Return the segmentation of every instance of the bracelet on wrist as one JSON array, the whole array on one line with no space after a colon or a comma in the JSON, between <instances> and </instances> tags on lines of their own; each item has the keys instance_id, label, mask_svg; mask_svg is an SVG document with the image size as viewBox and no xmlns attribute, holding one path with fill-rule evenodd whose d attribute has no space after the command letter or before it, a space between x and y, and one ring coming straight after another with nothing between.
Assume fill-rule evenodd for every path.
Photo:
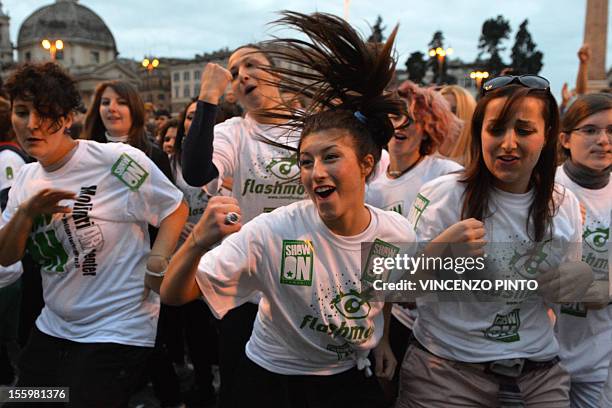
<instances>
[{"instance_id":1,"label":"bracelet on wrist","mask_svg":"<svg viewBox=\"0 0 612 408\"><path fill-rule=\"evenodd\" d=\"M145 275L151 276L153 277L162 278L165 276L167 269L168 268L166 268L160 272L156 272L150 271L147 267L145 270Z\"/></svg>"}]
</instances>

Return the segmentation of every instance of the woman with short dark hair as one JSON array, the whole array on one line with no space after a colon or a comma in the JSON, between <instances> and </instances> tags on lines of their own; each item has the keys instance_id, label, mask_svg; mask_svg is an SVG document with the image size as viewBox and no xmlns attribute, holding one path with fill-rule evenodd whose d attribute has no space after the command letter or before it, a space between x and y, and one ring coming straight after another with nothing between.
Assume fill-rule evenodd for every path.
<instances>
[{"instance_id":1,"label":"woman with short dark hair","mask_svg":"<svg viewBox=\"0 0 612 408\"><path fill-rule=\"evenodd\" d=\"M121 143L106 144L88 140L73 140L68 132L75 109L80 105L80 97L74 81L62 68L54 63L23 65L13 72L6 84L12 106L12 122L17 138L27 153L39 161L23 166L10 190L7 207L2 216L0 235L0 263L7 266L22 258L27 250L41 266L43 293L45 304L19 361L19 386L68 387L70 403L75 406L102 407L126 407L127 403L155 341L159 304L159 297L148 289L158 290L168 259L175 246L186 216L182 195L142 151ZM147 227L151 224L160 227L157 238L151 249Z\"/></svg>"}]
</instances>

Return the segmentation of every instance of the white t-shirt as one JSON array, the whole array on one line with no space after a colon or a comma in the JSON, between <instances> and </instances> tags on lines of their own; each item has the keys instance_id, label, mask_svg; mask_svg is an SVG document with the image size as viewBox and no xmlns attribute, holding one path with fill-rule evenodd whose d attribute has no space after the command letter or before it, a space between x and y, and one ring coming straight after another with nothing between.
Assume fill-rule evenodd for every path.
<instances>
[{"instance_id":1,"label":"white t-shirt","mask_svg":"<svg viewBox=\"0 0 612 408\"><path fill-rule=\"evenodd\" d=\"M11 188L20 169L25 163L22 157L18 154L11 150L8 149L0 151L0 191ZM23 272L23 267L21 261L15 263L6 267L0 266L0 288L8 286L17 281Z\"/></svg>"},{"instance_id":2,"label":"white t-shirt","mask_svg":"<svg viewBox=\"0 0 612 408\"><path fill-rule=\"evenodd\" d=\"M235 117L214 126L213 161L219 173L219 177L208 184L205 188L213 195L217 194L224 178L233 177L232 196L238 200L242 215L241 222L246 223L258 215L302 199L306 198L304 187L299 182L299 169L297 165L297 153L262 142L257 136L263 136L276 142L291 146L297 147L299 135L279 126L259 124L247 114L245 118Z\"/></svg>"},{"instance_id":3,"label":"white t-shirt","mask_svg":"<svg viewBox=\"0 0 612 408\"><path fill-rule=\"evenodd\" d=\"M554 336L552 324L547 313L549 309L542 298L536 294L527 299L527 294L519 292L498 292L489 294L500 301L479 301L475 298L470 301L432 301L433 295L417 299L418 316L413 329L415 337L431 352L444 358L466 362L483 362L501 359L526 358L543 361L554 357L558 352L558 344ZM532 242L525 230L528 209L534 193L514 194L495 189L489 199L493 215L485 220L488 261L496 258L499 262L488 264L488 271L502 273L508 278L516 278L526 273L520 269L535 262L539 265L544 261L552 268L557 267L560 263L580 259L580 245L569 245L580 242L581 232L580 214L578 201L572 193L556 185L555 202L560 203L558 212L553 221L553 239L529 257L528 251L533 249ZM459 180L462 174L450 174L436 179L424 185L418 195L409 218L413 223L419 241L431 241L447 228L461 220L461 209L465 187ZM513 262L525 260L522 268Z\"/></svg>"},{"instance_id":4,"label":"white t-shirt","mask_svg":"<svg viewBox=\"0 0 612 408\"><path fill-rule=\"evenodd\" d=\"M380 240L385 248L398 248L393 243L414 243L415 237L408 221L397 214L368 207L372 216L369 226L359 235L348 237L335 235L323 224L312 201L305 200L278 209L270 214L263 214L244 226L241 231L228 237L222 244L202 257L196 277L199 286L213 313L220 318L228 311L244 303L258 290L263 294L251 337L246 347L246 354L253 361L269 371L285 375L331 375L353 368L356 359L363 359L378 342L383 332L382 302L369 302L362 298L361 243Z\"/></svg>"},{"instance_id":5,"label":"white t-shirt","mask_svg":"<svg viewBox=\"0 0 612 408\"><path fill-rule=\"evenodd\" d=\"M412 169L400 177L393 179L388 177L385 166L385 172L367 185L366 196L366 203L381 209L395 211L402 215L406 218L419 190L423 184L443 175L464 169L463 167L455 162L444 158L428 155ZM395 305L392 310L393 316L406 326L411 329L417 314L416 310L412 310Z\"/></svg>"},{"instance_id":6,"label":"white t-shirt","mask_svg":"<svg viewBox=\"0 0 612 408\"><path fill-rule=\"evenodd\" d=\"M41 265L42 283L45 306L36 322L38 328L49 335L85 343L107 342L150 347L154 345L159 307L159 297L152 292L143 302L145 264L150 248L147 224L159 226L162 220L175 211L182 201L182 194L144 153L128 145L120 143L101 144L91 141L80 140L72 158L58 170L47 173L39 163L26 164L21 170L9 195L8 205L2 216L3 224L10 220L19 205L45 187L75 192L77 199L64 202L72 207L72 213L38 217L35 221L27 246L34 259Z\"/></svg>"},{"instance_id":7,"label":"white t-shirt","mask_svg":"<svg viewBox=\"0 0 612 408\"><path fill-rule=\"evenodd\" d=\"M598 310L588 310L580 303L560 305L557 323L557 334L560 345L560 356L564 365L572 376L572 380L578 382L593 382L606 381L609 363L612 356L612 305ZM595 279L608 281L610 240L609 239L612 205L612 182L602 189L594 190L584 188L573 182L567 175L561 165L557 170L556 181L572 191L586 210L586 215L583 231L582 260L592 267Z\"/></svg>"}]
</instances>

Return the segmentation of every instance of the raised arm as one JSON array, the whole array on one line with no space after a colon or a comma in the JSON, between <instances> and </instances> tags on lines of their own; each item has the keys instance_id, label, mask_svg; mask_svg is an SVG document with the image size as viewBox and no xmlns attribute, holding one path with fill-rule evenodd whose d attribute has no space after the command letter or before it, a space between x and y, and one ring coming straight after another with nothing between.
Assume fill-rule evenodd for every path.
<instances>
[{"instance_id":1,"label":"raised arm","mask_svg":"<svg viewBox=\"0 0 612 408\"><path fill-rule=\"evenodd\" d=\"M184 179L192 186L203 186L218 176L219 173L212 160L213 156L214 125L219 101L232 77L230 72L217 64L208 63L202 74L200 92L194 117L187 136L184 141L182 156L182 171Z\"/></svg>"},{"instance_id":2,"label":"raised arm","mask_svg":"<svg viewBox=\"0 0 612 408\"><path fill-rule=\"evenodd\" d=\"M201 293L195 278L196 273L200 259L209 248L226 236L240 230L242 224L225 224L225 217L230 211L240 214L240 210L235 199L230 197L217 196L211 198L203 215L199 221L194 227L189 237L173 257L161 286L161 301L170 305L179 305L187 303L200 297Z\"/></svg>"},{"instance_id":3,"label":"raised arm","mask_svg":"<svg viewBox=\"0 0 612 408\"><path fill-rule=\"evenodd\" d=\"M587 93L588 83L588 68L591 57L591 50L589 44L584 44L578 52L579 63L579 67L576 82L576 94L580 95Z\"/></svg>"}]
</instances>

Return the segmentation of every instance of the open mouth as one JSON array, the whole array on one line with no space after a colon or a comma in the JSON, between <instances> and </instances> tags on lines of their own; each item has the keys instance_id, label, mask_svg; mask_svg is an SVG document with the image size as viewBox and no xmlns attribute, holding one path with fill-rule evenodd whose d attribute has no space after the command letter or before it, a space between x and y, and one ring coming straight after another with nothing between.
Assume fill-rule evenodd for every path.
<instances>
[{"instance_id":1,"label":"open mouth","mask_svg":"<svg viewBox=\"0 0 612 408\"><path fill-rule=\"evenodd\" d=\"M519 160L520 159L516 156L508 155L504 155L502 156L498 156L498 159L505 163L513 163Z\"/></svg>"},{"instance_id":2,"label":"open mouth","mask_svg":"<svg viewBox=\"0 0 612 408\"><path fill-rule=\"evenodd\" d=\"M26 141L30 143L33 143L42 141L44 139L36 138L27 138Z\"/></svg>"},{"instance_id":3,"label":"open mouth","mask_svg":"<svg viewBox=\"0 0 612 408\"><path fill-rule=\"evenodd\" d=\"M408 137L404 135L397 133L395 133L394 136L394 138L401 141L409 139L408 138Z\"/></svg>"},{"instance_id":4,"label":"open mouth","mask_svg":"<svg viewBox=\"0 0 612 408\"><path fill-rule=\"evenodd\" d=\"M335 190L336 192L336 188L331 186L321 186L316 188L315 187L314 191L316 195L322 198L326 198L330 196Z\"/></svg>"},{"instance_id":5,"label":"open mouth","mask_svg":"<svg viewBox=\"0 0 612 408\"><path fill-rule=\"evenodd\" d=\"M251 94L250 93L257 88L255 87L257 86L252 85L250 85L245 88L245 93L244 91L245 95Z\"/></svg>"}]
</instances>

